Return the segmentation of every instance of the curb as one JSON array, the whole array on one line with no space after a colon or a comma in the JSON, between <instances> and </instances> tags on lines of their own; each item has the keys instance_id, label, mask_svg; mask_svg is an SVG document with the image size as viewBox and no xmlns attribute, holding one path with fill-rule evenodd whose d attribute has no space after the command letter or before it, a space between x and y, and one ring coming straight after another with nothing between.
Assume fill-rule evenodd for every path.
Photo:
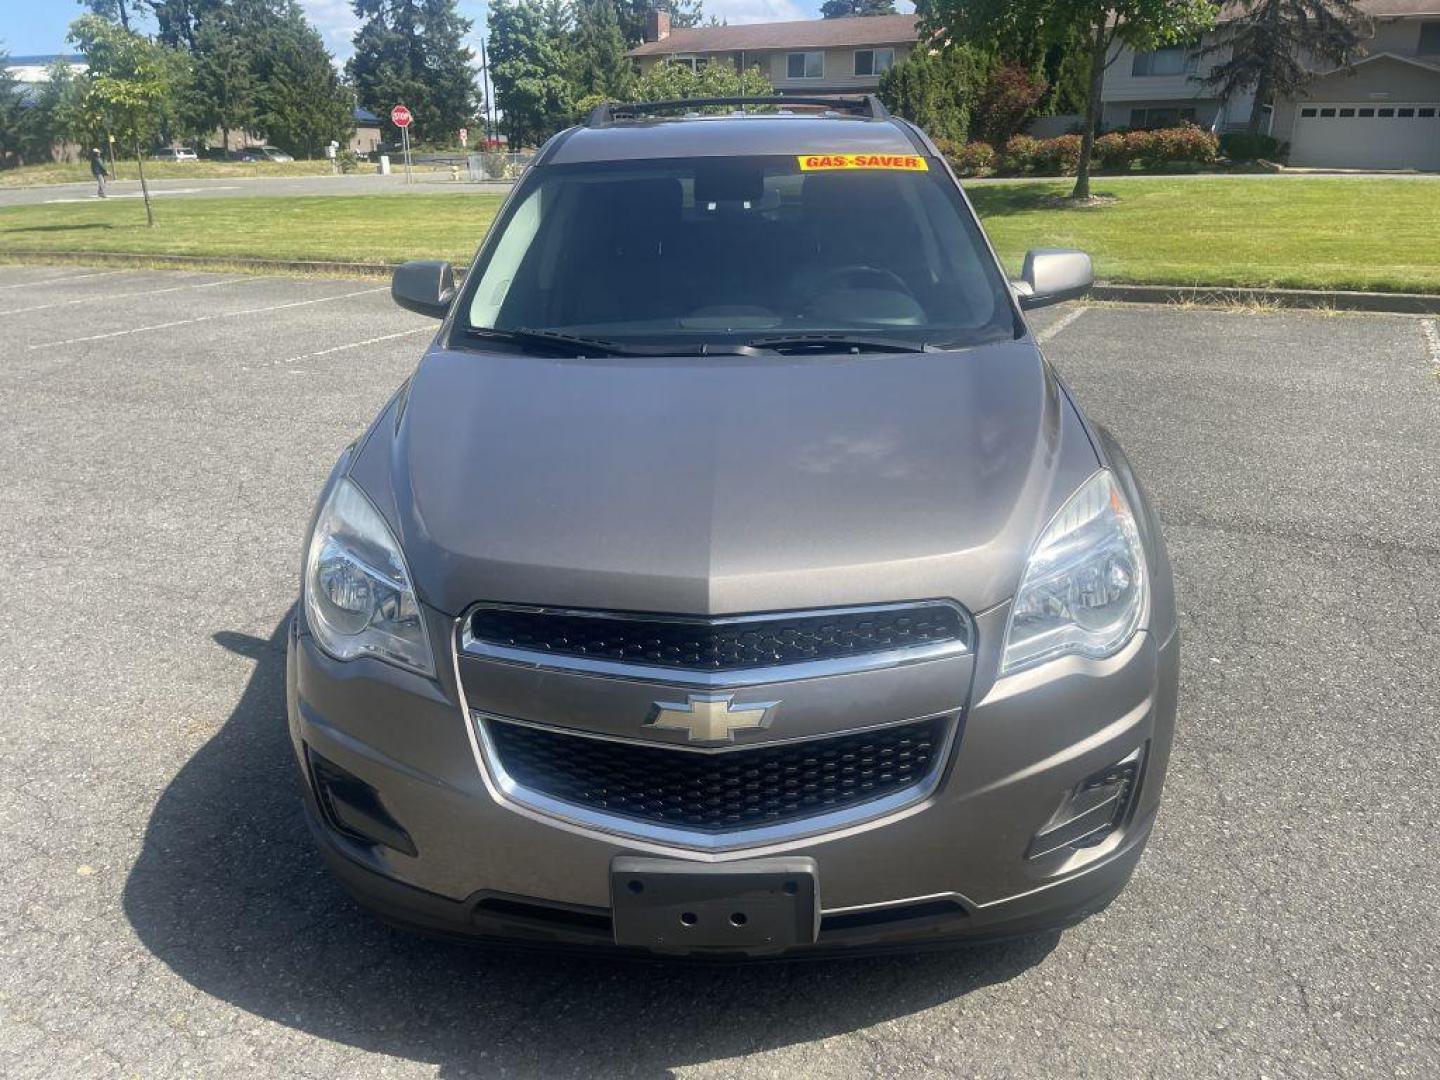
<instances>
[{"instance_id":1,"label":"curb","mask_svg":"<svg viewBox=\"0 0 1440 1080\"><path fill-rule=\"evenodd\" d=\"M1440 314L1440 294L1428 294L1267 288L1113 284L1100 282L1087 293L1089 299L1112 302L1154 304L1192 304L1217 306L1270 305L1289 308L1361 311L1434 316ZM286 273L330 274L349 277L389 277L398 264L319 260L282 260L238 256L234 257L92 252L0 251L0 262L70 263L191 269L247 270ZM466 268L456 266L458 277Z\"/></svg>"},{"instance_id":2,"label":"curb","mask_svg":"<svg viewBox=\"0 0 1440 1080\"><path fill-rule=\"evenodd\" d=\"M1088 294L1089 299L1119 302L1159 304L1244 305L1274 305L1278 307L1361 311L1423 315L1440 315L1440 295L1426 294L1268 288L1137 285L1097 283Z\"/></svg>"}]
</instances>

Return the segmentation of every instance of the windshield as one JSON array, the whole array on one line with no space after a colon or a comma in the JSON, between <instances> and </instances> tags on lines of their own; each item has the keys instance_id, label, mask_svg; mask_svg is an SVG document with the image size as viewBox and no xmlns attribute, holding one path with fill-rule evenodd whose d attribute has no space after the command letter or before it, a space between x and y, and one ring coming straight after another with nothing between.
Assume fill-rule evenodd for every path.
<instances>
[{"instance_id":1,"label":"windshield","mask_svg":"<svg viewBox=\"0 0 1440 1080\"><path fill-rule=\"evenodd\" d=\"M830 168L836 157L766 157L661 159L543 167L529 173L486 246L460 308L462 330L550 332L622 345L757 344L807 334L865 337L933 346L959 346L1014 336L1015 324L1006 286L970 212L947 174L923 157L845 157L848 167Z\"/></svg>"}]
</instances>

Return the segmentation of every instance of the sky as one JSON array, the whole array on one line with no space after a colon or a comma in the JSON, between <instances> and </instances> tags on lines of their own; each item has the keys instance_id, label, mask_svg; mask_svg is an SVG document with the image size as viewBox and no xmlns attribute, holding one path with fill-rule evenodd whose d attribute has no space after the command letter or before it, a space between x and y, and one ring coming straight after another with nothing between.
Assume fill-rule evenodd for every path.
<instances>
[{"instance_id":1,"label":"sky","mask_svg":"<svg viewBox=\"0 0 1440 1080\"><path fill-rule=\"evenodd\" d=\"M77 0L0 0L0 40L12 55L46 54L66 51L65 35L67 24L83 12ZM821 0L705 0L704 10L733 24L791 20L817 17ZM349 0L299 0L311 21L319 29L337 60L342 62L351 54L351 39L357 24ZM460 0L459 7L463 14L475 22L470 44L476 45L484 28L486 4L483 0ZM913 4L900 2L901 10L912 10Z\"/></svg>"}]
</instances>

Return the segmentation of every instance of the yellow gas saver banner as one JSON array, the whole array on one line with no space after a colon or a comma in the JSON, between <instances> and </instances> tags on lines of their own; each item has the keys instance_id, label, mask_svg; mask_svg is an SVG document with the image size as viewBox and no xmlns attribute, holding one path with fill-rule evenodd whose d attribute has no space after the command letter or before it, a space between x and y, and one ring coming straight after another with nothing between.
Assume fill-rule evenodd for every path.
<instances>
[{"instance_id":1,"label":"yellow gas saver banner","mask_svg":"<svg viewBox=\"0 0 1440 1080\"><path fill-rule=\"evenodd\" d=\"M886 169L908 171L928 171L928 165L924 157L916 155L881 154L875 153L853 154L820 154L798 155L797 160L801 171L814 171L848 169Z\"/></svg>"}]
</instances>

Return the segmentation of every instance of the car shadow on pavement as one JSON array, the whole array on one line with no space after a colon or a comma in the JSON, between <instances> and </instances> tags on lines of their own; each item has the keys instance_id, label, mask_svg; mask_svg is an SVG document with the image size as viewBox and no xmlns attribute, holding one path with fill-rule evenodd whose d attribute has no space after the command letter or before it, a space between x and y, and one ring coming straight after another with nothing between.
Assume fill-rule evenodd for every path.
<instances>
[{"instance_id":1,"label":"car shadow on pavement","mask_svg":"<svg viewBox=\"0 0 1440 1080\"><path fill-rule=\"evenodd\" d=\"M798 963L702 967L642 963L494 948L419 937L385 927L360 910L325 874L306 831L286 727L284 689L287 616L268 640L224 631L213 635L218 644L255 661L254 672L225 726L180 770L153 808L142 851L126 882L123 909L142 941L153 954L199 990L270 1021L340 1044L436 1065L440 1076L585 1074L667 1076L673 1068L828 1038L951 1002L978 988L1010 979L1044 959L1059 935L953 952Z\"/></svg>"}]
</instances>

